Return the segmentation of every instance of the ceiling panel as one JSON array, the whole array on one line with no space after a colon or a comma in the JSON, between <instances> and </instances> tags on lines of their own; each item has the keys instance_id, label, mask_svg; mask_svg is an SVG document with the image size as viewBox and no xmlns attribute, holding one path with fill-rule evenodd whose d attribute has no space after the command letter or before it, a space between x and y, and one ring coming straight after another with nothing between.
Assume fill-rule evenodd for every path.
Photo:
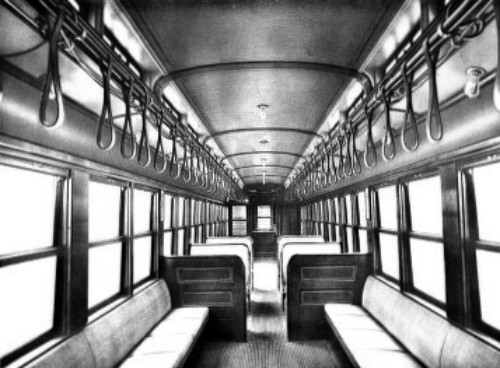
<instances>
[{"instance_id":1,"label":"ceiling panel","mask_svg":"<svg viewBox=\"0 0 500 368\"><path fill-rule=\"evenodd\" d=\"M143 31L152 41L153 47L157 48L170 71L206 64L253 60L300 60L355 66L360 67L366 45L374 42L377 35L387 22L387 15L396 11L403 1L387 0L283 0L279 1L249 0L228 1L184 0L122 0L126 7L134 11L132 15Z\"/></svg>"}]
</instances>

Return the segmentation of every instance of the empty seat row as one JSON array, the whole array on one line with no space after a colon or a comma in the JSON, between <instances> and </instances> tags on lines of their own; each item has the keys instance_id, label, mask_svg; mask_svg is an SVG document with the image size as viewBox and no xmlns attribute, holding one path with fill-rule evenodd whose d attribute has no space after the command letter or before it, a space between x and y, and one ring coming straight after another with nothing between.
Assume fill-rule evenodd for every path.
<instances>
[{"instance_id":1,"label":"empty seat row","mask_svg":"<svg viewBox=\"0 0 500 368\"><path fill-rule=\"evenodd\" d=\"M428 367L435 368L478 368L485 367L500 368L500 351L470 333L456 327L445 318L408 297L378 278L371 276L366 281L363 292L362 306L343 304L325 304L325 313L327 321L354 367L373 368L371 367L404 368Z\"/></svg>"},{"instance_id":2,"label":"empty seat row","mask_svg":"<svg viewBox=\"0 0 500 368\"><path fill-rule=\"evenodd\" d=\"M179 367L183 366L208 320L208 308L204 307L172 309L170 294L165 281L159 280L87 326L81 331L63 341L28 365L29 368L61 368L69 366L79 368L109 368L118 366L130 368L135 367Z\"/></svg>"}]
</instances>

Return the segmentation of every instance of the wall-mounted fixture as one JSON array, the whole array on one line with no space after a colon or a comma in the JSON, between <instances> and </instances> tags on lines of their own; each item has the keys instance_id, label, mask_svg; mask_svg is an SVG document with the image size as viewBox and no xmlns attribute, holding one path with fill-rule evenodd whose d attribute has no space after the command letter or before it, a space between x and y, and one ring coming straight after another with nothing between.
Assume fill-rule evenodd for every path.
<instances>
[{"instance_id":1,"label":"wall-mounted fixture","mask_svg":"<svg viewBox=\"0 0 500 368\"><path fill-rule=\"evenodd\" d=\"M472 66L466 69L466 82L464 88L464 93L467 97L471 98L475 98L479 96L480 92L480 79L486 72L482 67Z\"/></svg>"},{"instance_id":2,"label":"wall-mounted fixture","mask_svg":"<svg viewBox=\"0 0 500 368\"><path fill-rule=\"evenodd\" d=\"M262 104L257 105L257 106L259 110L259 115L262 120L265 120L267 117L267 111L266 111L270 106L266 104L260 103Z\"/></svg>"}]
</instances>

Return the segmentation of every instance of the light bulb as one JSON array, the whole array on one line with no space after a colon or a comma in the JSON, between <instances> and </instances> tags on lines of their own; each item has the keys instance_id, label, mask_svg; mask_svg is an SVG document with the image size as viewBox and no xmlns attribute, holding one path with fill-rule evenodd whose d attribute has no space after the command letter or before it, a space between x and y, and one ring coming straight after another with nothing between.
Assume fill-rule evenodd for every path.
<instances>
[{"instance_id":1,"label":"light bulb","mask_svg":"<svg viewBox=\"0 0 500 368\"><path fill-rule=\"evenodd\" d=\"M467 77L466 82L464 88L464 93L467 97L472 98L477 98L480 93L480 78L485 74L485 70L479 67L473 66L466 69Z\"/></svg>"},{"instance_id":2,"label":"light bulb","mask_svg":"<svg viewBox=\"0 0 500 368\"><path fill-rule=\"evenodd\" d=\"M259 109L259 115L262 120L265 120L267 117L267 108L269 108L269 105L265 104L260 104L257 106Z\"/></svg>"}]
</instances>

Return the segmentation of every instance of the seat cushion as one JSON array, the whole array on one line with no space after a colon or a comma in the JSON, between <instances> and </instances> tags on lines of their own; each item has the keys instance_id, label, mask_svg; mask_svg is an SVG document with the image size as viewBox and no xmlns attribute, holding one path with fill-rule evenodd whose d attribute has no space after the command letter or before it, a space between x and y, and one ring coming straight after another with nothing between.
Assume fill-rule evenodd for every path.
<instances>
[{"instance_id":1,"label":"seat cushion","mask_svg":"<svg viewBox=\"0 0 500 368\"><path fill-rule=\"evenodd\" d=\"M151 330L150 336L169 335L173 333L180 334L187 334L192 336L196 336L200 331L205 324L205 320L193 319L168 319L168 318L163 321L152 331Z\"/></svg>"},{"instance_id":2,"label":"seat cushion","mask_svg":"<svg viewBox=\"0 0 500 368\"><path fill-rule=\"evenodd\" d=\"M494 348L468 332L464 331L452 326L449 332L442 350L441 364L441 368L454 368L458 367L477 368L485 367L492 368L500 368L500 351Z\"/></svg>"},{"instance_id":3,"label":"seat cushion","mask_svg":"<svg viewBox=\"0 0 500 368\"><path fill-rule=\"evenodd\" d=\"M121 368L175 368L180 366L182 362L183 358L179 353L173 352L166 352L168 353L150 354L148 355L132 356L123 361L120 365Z\"/></svg>"},{"instance_id":4,"label":"seat cushion","mask_svg":"<svg viewBox=\"0 0 500 368\"><path fill-rule=\"evenodd\" d=\"M194 344L194 336L190 334L181 334L169 333L171 334L156 335L152 335L144 339L134 350L130 355L133 356L162 353L173 352L179 353L182 356L187 355Z\"/></svg>"},{"instance_id":5,"label":"seat cushion","mask_svg":"<svg viewBox=\"0 0 500 368\"><path fill-rule=\"evenodd\" d=\"M208 317L209 309L205 307L188 307L184 308L177 308L172 310L168 315L168 319L189 319L206 320Z\"/></svg>"},{"instance_id":6,"label":"seat cushion","mask_svg":"<svg viewBox=\"0 0 500 368\"><path fill-rule=\"evenodd\" d=\"M374 317L419 360L428 367L440 367L441 350L450 327L449 323L446 319L431 311L382 281L370 276L366 281L363 293L363 306Z\"/></svg>"},{"instance_id":7,"label":"seat cushion","mask_svg":"<svg viewBox=\"0 0 500 368\"><path fill-rule=\"evenodd\" d=\"M398 341L394 338L362 308L358 306L343 304L327 304L325 307L325 314L328 322L339 341L354 364L359 367L396 367L407 368L421 367L417 360L410 355Z\"/></svg>"}]
</instances>

